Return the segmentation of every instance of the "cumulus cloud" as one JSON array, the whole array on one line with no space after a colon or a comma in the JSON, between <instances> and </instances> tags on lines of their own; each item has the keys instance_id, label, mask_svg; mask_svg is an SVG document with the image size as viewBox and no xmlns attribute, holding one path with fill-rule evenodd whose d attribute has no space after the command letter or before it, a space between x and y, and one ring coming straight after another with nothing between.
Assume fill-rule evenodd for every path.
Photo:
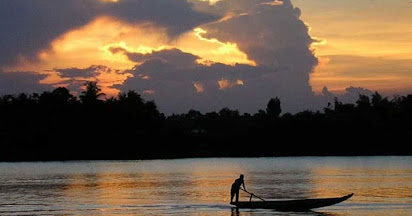
<instances>
[{"instance_id":1,"label":"cumulus cloud","mask_svg":"<svg viewBox=\"0 0 412 216\"><path fill-rule=\"evenodd\" d=\"M275 6L279 5L283 5L283 1L277 0L275 0L271 2L265 2L261 4Z\"/></svg>"},{"instance_id":2,"label":"cumulus cloud","mask_svg":"<svg viewBox=\"0 0 412 216\"><path fill-rule=\"evenodd\" d=\"M66 78L85 77L89 78L97 75L97 67L99 66L91 66L87 68L71 68L59 69L55 69L53 70L57 72L62 76L60 77Z\"/></svg>"},{"instance_id":3,"label":"cumulus cloud","mask_svg":"<svg viewBox=\"0 0 412 216\"><path fill-rule=\"evenodd\" d=\"M330 92L327 87L323 87L322 94L316 97L315 98L315 102L316 100L319 104L323 104L323 107L326 107L326 104L333 104L336 98L339 102L346 103L350 103L355 104L357 100L358 100L360 95L371 97L374 92L371 90L365 88L359 87L355 87L351 86L346 88L344 92L337 94Z\"/></svg>"},{"instance_id":4,"label":"cumulus cloud","mask_svg":"<svg viewBox=\"0 0 412 216\"><path fill-rule=\"evenodd\" d=\"M308 32L308 28L300 18L300 9L293 6L289 0L286 0L280 5L273 6L265 3L274 3L267 0L230 0L218 2L215 6L217 11L225 11L225 13L234 13L239 15L219 22L207 25L208 36L219 38L219 40L236 42L241 50L245 51L251 59L255 60L257 63L274 66L280 66L285 65L299 73L308 73L312 71L313 67L317 65L317 60L310 49L310 46L313 41Z\"/></svg>"},{"instance_id":5,"label":"cumulus cloud","mask_svg":"<svg viewBox=\"0 0 412 216\"><path fill-rule=\"evenodd\" d=\"M309 83L309 76L318 62L311 49L312 39L308 33L308 28L300 19L301 11L293 6L289 0L280 1L266 0L226 0L210 5L203 2L194 2L197 10L223 17L218 21L200 26L208 31L204 37L215 38L220 41L236 43L240 50L246 53L250 59L256 62L257 66L239 64L231 65L212 63L208 65L198 64L192 64L196 57L178 50L154 52L146 55L128 52L123 49L112 49L112 52L121 52L133 61L143 63L128 72L135 76L129 79L122 85L116 86L122 90L136 89L141 93L156 100L162 110L167 113L174 113L184 112L192 108L204 111L209 111L228 107L247 112L255 112L265 107L270 98L279 97L282 102L283 109L289 112L296 112L305 109L317 109L325 106L325 99L315 96Z\"/></svg>"},{"instance_id":6,"label":"cumulus cloud","mask_svg":"<svg viewBox=\"0 0 412 216\"><path fill-rule=\"evenodd\" d=\"M336 96L339 100L345 103L354 103L359 99L359 95L371 96L374 92L368 89L367 89L360 87L355 87L351 86L347 88L346 88L344 93Z\"/></svg>"},{"instance_id":7,"label":"cumulus cloud","mask_svg":"<svg viewBox=\"0 0 412 216\"><path fill-rule=\"evenodd\" d=\"M264 107L269 99L273 97L280 97L284 111L295 112L303 109L316 109L324 106L323 101L316 98L309 83L309 77L318 62L310 46L315 41L308 35L308 28L302 20L300 20L301 10L293 6L289 0L271 1L270 0L226 0L226 1L220 1L215 4L196 3L196 9L224 17L218 21L201 26L207 30L205 37L216 38L218 41L236 43L240 50L248 55L248 58L254 61L259 65L257 67L248 66L248 73L241 73L245 65L225 66L221 71L221 65L202 66L197 68L210 72L206 74L213 77L213 79L207 79L203 76L201 80L187 77L190 80L202 84L202 95L196 95L192 97L204 97L201 101L209 101L205 104L205 109L225 106L236 108L242 111L255 112ZM209 80L209 83L207 84L201 82L203 79ZM199 74L198 72L190 72L188 74ZM239 78L239 83L243 83L242 85L236 85ZM232 88L222 88L222 87L231 86ZM189 81L187 84L188 88L191 84ZM221 74L215 74L220 70ZM210 98L204 98L209 94ZM237 76L227 77L236 74ZM158 99L159 103L163 98ZM192 88L194 92L197 88ZM190 103L190 99L185 100ZM210 87L214 88L213 92ZM177 91L176 94L181 92Z\"/></svg>"},{"instance_id":8,"label":"cumulus cloud","mask_svg":"<svg viewBox=\"0 0 412 216\"><path fill-rule=\"evenodd\" d=\"M209 15L201 12L197 12L192 9L192 4L184 0L175 0L171 1L157 0L124 0L116 2L96 0L52 0L30 1L0 0L0 7L0 48L0 66L8 65L14 63L19 59L23 57L28 60L33 60L37 58L37 52L42 49L47 49L51 41L66 32L77 27L83 26L99 16L110 16L118 18L128 22L139 23L150 23L166 28L171 36L175 36L193 28L198 25L216 19L215 15Z\"/></svg>"},{"instance_id":9,"label":"cumulus cloud","mask_svg":"<svg viewBox=\"0 0 412 216\"><path fill-rule=\"evenodd\" d=\"M51 86L44 84L39 84L39 81L45 78L47 75L40 75L36 73L28 72L2 72L0 69L0 95L26 93L40 92L51 89Z\"/></svg>"},{"instance_id":10,"label":"cumulus cloud","mask_svg":"<svg viewBox=\"0 0 412 216\"><path fill-rule=\"evenodd\" d=\"M259 86L262 81L267 77L277 73L274 69L264 66L254 66L241 64L237 64L233 66L217 63L206 65L195 63L189 64L185 64L188 54L174 49L173 61L170 61L167 57L170 50L156 52L156 56L162 56L163 58L148 59L131 70L125 71L133 75L122 84L114 86L124 91L135 90L147 98L151 99L155 99L161 110L169 114L174 113L186 112L190 109L197 109L203 111L217 110L226 107L251 111L258 106L263 106L266 104L256 104L262 101L266 102L266 95L258 93L262 90ZM251 102L245 102L252 98L258 99ZM257 100L263 96L265 100ZM197 58L192 55L192 61Z\"/></svg>"},{"instance_id":11,"label":"cumulus cloud","mask_svg":"<svg viewBox=\"0 0 412 216\"><path fill-rule=\"evenodd\" d=\"M36 44L26 52L16 51L15 57L22 53L28 54L46 46L49 41L68 29L83 25L96 17L104 14L118 18L128 22L149 22L167 29L172 42L153 46L149 54L138 49L145 44L122 45L117 43L110 44L109 56L114 58L126 56L128 61L137 65L129 70L122 71L103 66L93 66L86 68L59 68L53 70L66 80L59 83L76 89L86 80L99 81L103 90L115 92L114 87L122 91L136 90L146 98L155 100L162 112L169 114L185 112L191 109L197 109L204 112L221 109L227 107L245 112L256 112L265 107L270 98L279 97L282 103L282 109L288 112L295 112L307 109L322 109L327 103L327 96L315 96L309 83L309 77L318 61L311 49L311 44L315 41L308 35L308 28L300 18L301 10L293 6L290 0L227 0L209 4L204 2L179 0L170 1L158 0L123 0L116 3L86 0L82 1L66 0L69 9L58 9L53 13L60 13L62 17L56 21L52 15L44 15L48 19L29 21L27 25L44 26L46 31L49 27L49 19L61 23L64 28L53 30L48 35L44 33L37 33L44 38L44 44ZM232 58L233 48L239 49L247 60L255 64L240 64L232 61L226 64L220 63L218 58L213 59L214 63L199 52L205 50L216 52L215 56ZM22 36L18 36L9 49L19 43L33 42ZM80 11L89 12L83 15L75 9L76 2L85 2ZM64 15L67 11L73 14L67 17L76 17L77 22L66 21ZM180 37L176 34L197 27L198 31L186 33ZM20 35L21 30L12 30L9 36ZM189 38L191 43L183 46L184 38ZM4 0L10 5L19 5L24 3L8 3L14 0ZM44 2L61 2L57 0L44 0ZM220 45L211 50L208 45ZM196 55L191 46L199 50ZM37 8L35 4L29 1L31 6ZM52 3L49 8L58 7ZM25 14L22 19L30 19ZM194 4L196 10L191 9Z\"/></svg>"},{"instance_id":12,"label":"cumulus cloud","mask_svg":"<svg viewBox=\"0 0 412 216\"><path fill-rule=\"evenodd\" d=\"M130 60L137 63L144 62L148 60L152 60L156 59L161 60L170 64L177 66L182 66L187 67L196 64L196 59L197 61L200 57L193 55L189 53L182 52L181 50L175 48L173 49L167 49L158 51L154 51L151 53L144 54L138 53L129 52L122 48L118 48L114 47L109 50L114 54L118 53L122 53L126 55L129 59Z\"/></svg>"},{"instance_id":13,"label":"cumulus cloud","mask_svg":"<svg viewBox=\"0 0 412 216\"><path fill-rule=\"evenodd\" d=\"M87 81L94 81L98 82L104 92L110 95L116 95L119 91L113 88L113 85L124 83L122 82L132 75L126 71L118 70L110 68L106 66L100 65L93 65L86 68L76 68L56 69L52 70L58 73L62 80L52 85L57 86L64 86L73 91L79 93L82 89L83 84Z\"/></svg>"},{"instance_id":14,"label":"cumulus cloud","mask_svg":"<svg viewBox=\"0 0 412 216\"><path fill-rule=\"evenodd\" d=\"M189 30L203 23L209 22L218 18L218 17L209 14L198 12L194 10L192 4L185 0L175 0L171 1L157 0L123 0L116 3L107 3L104 8L104 13L121 18L126 21L137 22L153 22L161 26L166 27L171 35L176 35Z\"/></svg>"},{"instance_id":15,"label":"cumulus cloud","mask_svg":"<svg viewBox=\"0 0 412 216\"><path fill-rule=\"evenodd\" d=\"M50 41L68 30L85 24L96 15L92 9L93 5L92 1L55 0L29 1L1 0L0 5L0 33L0 47L3 47L0 51L0 65L8 64L16 62L20 56L30 59L36 59L36 54L39 50L48 46Z\"/></svg>"}]
</instances>

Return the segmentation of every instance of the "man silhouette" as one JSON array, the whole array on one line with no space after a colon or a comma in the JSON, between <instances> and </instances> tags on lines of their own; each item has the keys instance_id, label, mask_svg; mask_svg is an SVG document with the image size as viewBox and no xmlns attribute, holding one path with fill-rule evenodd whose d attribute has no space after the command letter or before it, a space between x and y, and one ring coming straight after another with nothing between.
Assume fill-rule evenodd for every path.
<instances>
[{"instance_id":1,"label":"man silhouette","mask_svg":"<svg viewBox=\"0 0 412 216\"><path fill-rule=\"evenodd\" d=\"M236 202L238 202L239 198L239 192L241 185L243 185L243 189L246 190L244 182L244 176L242 173L239 178L235 180L233 184L232 183L231 192L231 204L232 202L235 194L236 196Z\"/></svg>"}]
</instances>

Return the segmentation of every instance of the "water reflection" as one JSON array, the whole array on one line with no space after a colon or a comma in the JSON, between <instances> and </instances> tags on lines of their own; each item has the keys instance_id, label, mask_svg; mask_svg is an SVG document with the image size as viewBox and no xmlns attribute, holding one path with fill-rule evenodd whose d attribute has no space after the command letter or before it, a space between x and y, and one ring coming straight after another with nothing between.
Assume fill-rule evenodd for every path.
<instances>
[{"instance_id":1,"label":"water reflection","mask_svg":"<svg viewBox=\"0 0 412 216\"><path fill-rule=\"evenodd\" d=\"M314 211L302 212L283 212L263 210L258 210L250 211L252 210L246 211L240 211L240 210L236 208L232 208L231 211L231 216L280 216L345 216L345 214L332 213L326 212L318 212Z\"/></svg>"},{"instance_id":2,"label":"water reflection","mask_svg":"<svg viewBox=\"0 0 412 216\"><path fill-rule=\"evenodd\" d=\"M387 163L379 163L379 161L372 161L372 164L354 160L349 166L344 162L337 164L336 161L326 163L322 166L311 167L313 175L311 179L311 185L313 185L313 189L311 193L321 197L335 196L341 194L356 193L355 199L367 199L367 201L379 202L384 198L394 200L398 202L402 202L411 197L412 191L412 177L411 168L404 165L405 164L392 165L390 161L381 161Z\"/></svg>"},{"instance_id":3,"label":"water reflection","mask_svg":"<svg viewBox=\"0 0 412 216\"><path fill-rule=\"evenodd\" d=\"M225 215L248 216L257 215L314 215L337 216L372 215L412 215L412 157L340 158L328 157L330 158L277 158L243 159L200 159L114 162L29 163L0 163L0 215L57 215L89 214L96 215ZM319 209L323 211L294 213L265 210L236 210L229 205L231 185L240 173L244 174L247 189L266 199L328 197L342 196L354 192L355 196L349 200L338 205ZM246 200L250 197L244 193L241 199Z\"/></svg>"}]
</instances>

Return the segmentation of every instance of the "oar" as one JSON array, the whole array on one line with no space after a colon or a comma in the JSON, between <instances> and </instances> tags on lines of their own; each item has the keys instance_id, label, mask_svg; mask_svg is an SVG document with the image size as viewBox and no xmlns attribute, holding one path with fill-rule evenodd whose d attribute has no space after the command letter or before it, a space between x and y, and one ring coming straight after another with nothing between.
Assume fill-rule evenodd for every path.
<instances>
[{"instance_id":1,"label":"oar","mask_svg":"<svg viewBox=\"0 0 412 216\"><path fill-rule=\"evenodd\" d=\"M250 202L253 196L263 201L266 201L264 199L254 194L249 192L246 190L242 188L239 188L242 190L247 193L251 195L250 200Z\"/></svg>"}]
</instances>

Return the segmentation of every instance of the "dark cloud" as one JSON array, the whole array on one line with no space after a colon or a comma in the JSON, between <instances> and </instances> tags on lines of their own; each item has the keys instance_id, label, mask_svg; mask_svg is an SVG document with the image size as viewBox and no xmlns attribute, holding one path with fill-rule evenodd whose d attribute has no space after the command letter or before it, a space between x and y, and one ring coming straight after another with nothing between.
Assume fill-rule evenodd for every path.
<instances>
[{"instance_id":1,"label":"dark cloud","mask_svg":"<svg viewBox=\"0 0 412 216\"><path fill-rule=\"evenodd\" d=\"M118 70L113 69L103 65L93 65L87 68L71 68L59 69L55 69L52 71L58 72L62 78L77 78L75 77L88 78L95 77L104 73L120 74L124 74L124 71Z\"/></svg>"},{"instance_id":2,"label":"dark cloud","mask_svg":"<svg viewBox=\"0 0 412 216\"><path fill-rule=\"evenodd\" d=\"M284 111L293 113L307 109L314 110L321 110L336 97L340 98L343 102L356 102L359 93L368 94L368 90L351 87L347 89L345 94L337 95L330 92L325 88L322 95L315 95L309 83L309 76L318 62L310 47L313 41L308 33L308 27L300 20L301 10L292 6L290 1L286 0L281 4L267 4L275 1L253 0L225 0L212 6L201 3L197 4L198 9L200 4L204 11L218 15L231 14L229 19L204 26L208 31L207 37L216 38L221 41L236 42L239 48L248 54L249 58L257 62L258 66L243 65L239 64L233 66L221 64L204 65L196 64L184 64L185 54L178 50L174 50L173 61L167 61L169 55L166 50L147 55L128 53L124 50L111 50L125 53L131 60L144 63L130 71L134 76L118 87L122 90L134 89L150 99L155 99L162 111L169 113L175 113L184 112L192 108L204 111L218 110L224 107L228 107L246 112L254 112L265 107L270 98L279 97Z\"/></svg>"},{"instance_id":3,"label":"dark cloud","mask_svg":"<svg viewBox=\"0 0 412 216\"><path fill-rule=\"evenodd\" d=\"M156 81L173 82L207 82L211 81L216 82L221 79L228 79L232 80L239 79L254 79L258 77L274 73L272 69L262 66L256 67L248 65L238 64L234 66L216 63L209 66L198 64L194 67L184 67L184 65L177 65L173 63L169 63L158 59L149 60L142 64L127 72L137 75L145 75L150 76L152 80ZM136 75L133 79L137 79Z\"/></svg>"},{"instance_id":4,"label":"dark cloud","mask_svg":"<svg viewBox=\"0 0 412 216\"><path fill-rule=\"evenodd\" d=\"M262 4L272 1L264 0L228 0L216 3L216 10L223 10L227 13L232 13L237 14L230 19L208 25L207 24L208 36L218 38L219 40L236 42L241 50L245 51L250 58L261 64L276 66L286 65L299 73L310 73L317 64L317 60L310 49L310 46L313 41L308 33L308 28L300 18L301 10L293 6L289 0L285 0L282 5L273 6L269 4Z\"/></svg>"},{"instance_id":5,"label":"dark cloud","mask_svg":"<svg viewBox=\"0 0 412 216\"><path fill-rule=\"evenodd\" d=\"M368 89L367 89L360 87L355 87L351 86L345 89L345 93L340 95L337 95L337 98L341 101L345 103L354 103L359 99L359 95L371 96L374 92Z\"/></svg>"},{"instance_id":6,"label":"dark cloud","mask_svg":"<svg viewBox=\"0 0 412 216\"><path fill-rule=\"evenodd\" d=\"M246 92L243 98L239 96L240 100L245 101L252 101L258 104L265 104L270 97L281 97L283 109L289 112L294 112L306 109L317 109L323 106L322 101L316 98L309 82L310 75L318 63L318 60L311 49L311 45L314 41L309 34L309 29L300 18L301 10L293 6L290 0L284 0L282 4L278 3L275 4L273 0L226 0L217 2L215 5L207 6L203 4L197 4L198 9L209 13L216 14L221 16L226 15L226 19L203 26L207 31L205 37L217 39L224 42L233 42L253 60L259 65L271 68L274 72L266 74L250 82L246 81L243 87L248 89L256 94L249 94ZM239 109L247 105L239 103Z\"/></svg>"},{"instance_id":7,"label":"dark cloud","mask_svg":"<svg viewBox=\"0 0 412 216\"><path fill-rule=\"evenodd\" d=\"M26 72L2 72L0 69L0 95L10 94L27 93L41 92L46 90L50 90L52 87L48 85L39 84L40 80L44 79L47 75L40 75L36 73Z\"/></svg>"},{"instance_id":8,"label":"dark cloud","mask_svg":"<svg viewBox=\"0 0 412 216\"><path fill-rule=\"evenodd\" d=\"M165 0L123 0L116 3L106 2L102 2L99 0L51 0L31 1L9 0L0 0L0 66L9 65L15 63L19 57L24 57L30 60L35 60L37 52L41 49L48 48L50 41L71 29L85 25L93 19L101 15L107 15L119 18L128 22L139 23L145 23L149 22L166 28L172 37L183 32L189 30L198 25L215 19L217 17L194 11L191 4L183 0L163 1Z\"/></svg>"},{"instance_id":9,"label":"dark cloud","mask_svg":"<svg viewBox=\"0 0 412 216\"><path fill-rule=\"evenodd\" d=\"M193 55L189 53L182 52L181 50L177 49L169 49L158 51L153 51L152 53L146 54L127 52L125 49L121 48L111 48L110 51L115 54L116 53L120 53L118 52L125 54L129 59L130 60L135 62L138 63L144 62L150 60L158 59L173 65L180 66L184 66L186 67L191 65L196 64L196 60L200 58L200 57Z\"/></svg>"},{"instance_id":10,"label":"dark cloud","mask_svg":"<svg viewBox=\"0 0 412 216\"><path fill-rule=\"evenodd\" d=\"M93 1L83 0L73 1L75 0L53 0L31 1L0 0L0 31L2 32L0 35L0 65L11 64L16 62L18 57L24 56L29 59L36 59L36 54L40 49L47 48L51 40L57 37L70 29L84 25L92 19L96 15L96 11L94 10Z\"/></svg>"},{"instance_id":11,"label":"dark cloud","mask_svg":"<svg viewBox=\"0 0 412 216\"><path fill-rule=\"evenodd\" d=\"M197 109L203 111L207 111L220 109L224 107L230 107L234 109L240 109L244 111L257 111L257 107L265 106L265 103L270 99L267 94L261 94L262 90L270 85L276 85L276 83L264 81L269 77L278 73L275 69L264 66L254 66L239 64L233 66L217 63L208 66L200 64L175 64L179 62L183 63L188 56L183 52L175 50L175 55L173 55L173 62L161 59L151 59L138 66L131 70L125 72L133 74L135 76L126 80L124 84L115 86L123 91L135 90L144 96L149 99L154 99L162 111L168 114L184 112L190 109ZM157 53L160 56L165 56L169 51L165 50ZM247 101L251 99L252 97L254 101Z\"/></svg>"},{"instance_id":12,"label":"dark cloud","mask_svg":"<svg viewBox=\"0 0 412 216\"><path fill-rule=\"evenodd\" d=\"M120 18L130 22L153 22L164 27L166 27L171 35L177 35L181 33L192 29L198 25L218 19L218 17L193 10L193 5L185 0L122 0L114 4L112 3L106 3L104 9L104 13Z\"/></svg>"},{"instance_id":13,"label":"dark cloud","mask_svg":"<svg viewBox=\"0 0 412 216\"><path fill-rule=\"evenodd\" d=\"M308 27L300 20L301 10L292 6L290 0L279 1L267 0L225 0L212 5L197 1L189 3L184 0L122 0L117 3L102 3L96 0L52 0L34 1L0 0L0 28L2 32L0 36L0 65L8 63L20 56L34 56L39 49L47 48L50 41L68 30L84 25L96 17L103 14L113 16L129 22L150 22L166 28L172 37L199 25L208 31L204 38L215 38L223 42L236 43L239 49L246 53L250 59L256 62L257 66L239 64L231 65L216 63L205 65L195 63L200 57L175 49L156 51L149 54L132 53L122 48L112 47L111 52L124 54L132 61L139 63L132 70L120 71L103 66L93 66L86 68L58 68L54 70L67 80L60 83L77 92L85 80L98 80L99 75L121 75L117 83L122 83L127 73L134 74L121 84L115 86L122 91L136 90L148 99L154 99L165 114L186 112L191 108L206 112L220 109L227 107L245 112L255 113L260 109L264 109L270 98L280 97L283 111L293 113L307 109L318 110L326 106L328 102L333 102L334 95L325 88L322 95L316 97L309 83L309 76L318 62L310 47L313 41L308 33ZM32 90L42 86L37 82L45 76L19 73L11 74L0 73L0 89L6 89L10 92L21 92L16 87L32 85ZM344 101L356 100L360 92L366 93L369 91L351 87L342 95L336 95ZM226 18L215 22L207 23L215 18L225 16ZM14 79L22 79L13 85L9 84ZM196 11L192 10L192 4L196 5Z\"/></svg>"},{"instance_id":14,"label":"dark cloud","mask_svg":"<svg viewBox=\"0 0 412 216\"><path fill-rule=\"evenodd\" d=\"M117 91L111 87L115 84L123 83L124 80L131 75L126 71L121 70L113 69L109 67L101 65L93 65L86 68L76 68L54 69L53 71L58 73L62 79L59 83L55 83L55 85L64 86L69 89L73 92L78 94L83 91L83 86L86 81L96 81L99 85L103 87L107 90L112 90Z\"/></svg>"},{"instance_id":15,"label":"dark cloud","mask_svg":"<svg viewBox=\"0 0 412 216\"><path fill-rule=\"evenodd\" d=\"M196 67L174 66L166 62L157 60L147 61L130 72L136 76L127 80L123 86L118 86L123 90L136 89L140 92L150 90L151 95L166 113L183 112L191 108L207 111L229 107L247 112L255 112L265 107L270 98L280 97L283 109L288 112L296 112L305 109L320 109L325 106L324 99L315 96L309 83L309 76L318 62L310 47L313 41L308 33L308 27L300 20L301 10L292 6L290 1L286 0L281 4L268 0L228 0L217 2L214 6L195 2L197 10L226 17L220 21L201 26L207 30L206 38L216 38L220 41L236 43L240 50L244 51L259 66L213 64L209 66L201 65L196 65ZM203 92L197 92L200 86ZM227 87L222 89L222 85Z\"/></svg>"},{"instance_id":16,"label":"dark cloud","mask_svg":"<svg viewBox=\"0 0 412 216\"><path fill-rule=\"evenodd\" d=\"M85 78L94 77L96 74L96 70L98 66L90 66L90 67L82 69L80 68L73 68L59 69L55 69L53 70L59 73L60 73L61 77L66 78L70 78L81 77Z\"/></svg>"},{"instance_id":17,"label":"dark cloud","mask_svg":"<svg viewBox=\"0 0 412 216\"><path fill-rule=\"evenodd\" d=\"M113 69L106 66L100 65L93 65L86 68L74 68L54 69L53 71L57 72L63 80L57 85L62 85L67 86L70 90L78 92L81 86L87 81L93 80L99 82L103 81L98 79L100 75L113 76L109 81L114 82L119 81L115 79L116 75L120 75L124 74L124 71L118 70Z\"/></svg>"},{"instance_id":18,"label":"dark cloud","mask_svg":"<svg viewBox=\"0 0 412 216\"><path fill-rule=\"evenodd\" d=\"M347 88L346 87L345 92L344 92L340 94L335 94L329 91L327 87L324 87L322 91L322 95L320 95L315 98L319 103L320 105L323 104L323 108L327 106L325 104L331 103L332 105L336 98L337 100L343 103L350 103L355 104L358 99L359 99L359 95L364 95L370 97L371 97L374 92L371 90L360 87L355 87L351 86ZM319 109L321 108L320 106Z\"/></svg>"}]
</instances>

